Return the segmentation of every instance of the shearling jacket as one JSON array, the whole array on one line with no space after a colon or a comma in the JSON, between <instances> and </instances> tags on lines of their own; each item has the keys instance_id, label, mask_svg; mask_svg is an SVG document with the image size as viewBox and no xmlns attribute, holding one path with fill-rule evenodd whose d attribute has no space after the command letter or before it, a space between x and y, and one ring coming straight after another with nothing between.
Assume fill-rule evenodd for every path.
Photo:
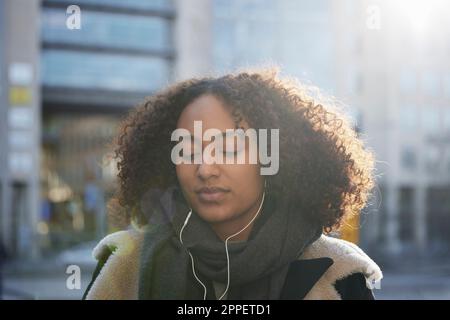
<instances>
[{"instance_id":1,"label":"shearling jacket","mask_svg":"<svg viewBox=\"0 0 450 320\"><path fill-rule=\"evenodd\" d=\"M382 272L376 263L371 259L356 245L347 241L323 235L318 239L308 246L301 256L290 264L280 299L296 300L301 299L311 300L374 299L371 288L382 279ZM140 231L134 230L120 231L107 236L93 249L93 256L99 261L91 281L83 297L85 299L111 299L116 300L120 299L131 300L138 299L139 273L139 262L144 233Z\"/></svg>"}]
</instances>

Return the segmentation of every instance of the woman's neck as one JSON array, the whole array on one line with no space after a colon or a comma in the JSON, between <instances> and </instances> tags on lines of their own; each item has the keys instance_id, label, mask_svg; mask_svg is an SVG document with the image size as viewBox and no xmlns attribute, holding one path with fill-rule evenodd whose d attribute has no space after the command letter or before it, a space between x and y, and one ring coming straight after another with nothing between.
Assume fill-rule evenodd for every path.
<instances>
[{"instance_id":1,"label":"woman's neck","mask_svg":"<svg viewBox=\"0 0 450 320\"><path fill-rule=\"evenodd\" d=\"M219 238L224 241L230 236L240 231L244 228L244 230L235 236L229 239L231 241L246 241L249 237L255 222L258 217L255 218L249 226L245 228L254 217L257 213L259 216L258 210L260 207L262 199L262 195L250 209L246 212L240 215L236 218L231 220L218 223L212 223L211 226Z\"/></svg>"}]
</instances>

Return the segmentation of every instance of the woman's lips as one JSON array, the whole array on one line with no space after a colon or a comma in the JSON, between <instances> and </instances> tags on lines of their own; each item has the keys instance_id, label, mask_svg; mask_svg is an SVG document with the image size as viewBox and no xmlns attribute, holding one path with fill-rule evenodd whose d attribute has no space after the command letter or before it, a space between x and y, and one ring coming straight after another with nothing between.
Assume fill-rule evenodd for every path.
<instances>
[{"instance_id":1,"label":"woman's lips","mask_svg":"<svg viewBox=\"0 0 450 320\"><path fill-rule=\"evenodd\" d=\"M225 189L221 188L202 188L197 191L196 192L201 202L217 202L223 199L229 191Z\"/></svg>"}]
</instances>

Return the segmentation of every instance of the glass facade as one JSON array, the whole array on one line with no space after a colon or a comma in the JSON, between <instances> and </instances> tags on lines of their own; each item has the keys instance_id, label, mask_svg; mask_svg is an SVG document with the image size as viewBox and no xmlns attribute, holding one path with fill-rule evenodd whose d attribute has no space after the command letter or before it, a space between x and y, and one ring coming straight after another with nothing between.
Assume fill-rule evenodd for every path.
<instances>
[{"instance_id":1,"label":"glass facade","mask_svg":"<svg viewBox=\"0 0 450 320\"><path fill-rule=\"evenodd\" d=\"M417 166L417 156L414 147L410 146L403 146L402 149L401 153L401 157L400 159L402 168L403 168L407 170L415 170Z\"/></svg>"},{"instance_id":2,"label":"glass facade","mask_svg":"<svg viewBox=\"0 0 450 320\"><path fill-rule=\"evenodd\" d=\"M81 29L77 30L71 30L66 27L66 22L67 16L64 10L52 8L43 9L42 16L42 32L43 40L49 42L60 42L73 44L94 45L99 45L114 48L145 49L150 50L167 50L171 48L170 37L170 22L166 19L159 17L128 16L124 14L82 11L81 20Z\"/></svg>"},{"instance_id":3,"label":"glass facade","mask_svg":"<svg viewBox=\"0 0 450 320\"><path fill-rule=\"evenodd\" d=\"M170 9L172 6L172 0L77 0L76 3L78 5L82 8L83 4L105 5L124 8L149 9ZM48 2L62 3L66 3L69 5L74 4L73 1L61 0L53 0Z\"/></svg>"},{"instance_id":4,"label":"glass facade","mask_svg":"<svg viewBox=\"0 0 450 320\"><path fill-rule=\"evenodd\" d=\"M275 62L291 76L295 76L306 82L319 86L326 92L331 93L335 91L333 68L333 33L329 0L314 1L314 3L307 1L227 1L222 0L213 2L213 56L215 68L223 73L238 67L269 65Z\"/></svg>"},{"instance_id":5,"label":"glass facade","mask_svg":"<svg viewBox=\"0 0 450 320\"><path fill-rule=\"evenodd\" d=\"M168 81L169 73L169 64L165 60L158 57L138 57L112 54L79 52L60 50L47 50L43 52L41 59L44 85L51 86L59 86L92 89L108 89L126 91L142 91L149 92L158 88Z\"/></svg>"},{"instance_id":6,"label":"glass facade","mask_svg":"<svg viewBox=\"0 0 450 320\"><path fill-rule=\"evenodd\" d=\"M116 171L110 147L110 143L118 124L119 120L115 115L88 114L66 115L60 114L45 117L43 125L44 138L43 143L41 169L42 193L42 207L40 221L40 231L46 240L43 244L43 248L48 250L61 249L74 244L101 236L107 229L106 200L113 195Z\"/></svg>"},{"instance_id":7,"label":"glass facade","mask_svg":"<svg viewBox=\"0 0 450 320\"><path fill-rule=\"evenodd\" d=\"M41 56L42 72L42 83L49 87L67 87L149 92L157 89L167 82L171 76L172 54L172 20L162 13L171 9L171 1L103 1L85 0L77 2L81 9L80 24L81 29L69 29L66 25L67 13L64 1L47 1L47 7L42 7L41 26L41 32L44 49ZM126 9L154 9L153 14L127 13ZM86 10L82 7L86 3ZM58 4L56 8L51 5Z\"/></svg>"},{"instance_id":8,"label":"glass facade","mask_svg":"<svg viewBox=\"0 0 450 320\"><path fill-rule=\"evenodd\" d=\"M114 193L116 186L116 164L113 159L112 142L122 115L108 105L108 99L115 103L113 93L133 93L143 97L160 88L170 81L173 62L172 30L171 1L165 0L144 1L140 0L80 0L75 3L81 8L81 29L67 29L66 20L69 16L66 12L67 6L74 4L66 1L43 1L41 11L41 36L42 40L41 63L41 80L46 89L43 93L43 107L41 189L41 212L38 230L41 235L42 248L50 250L63 249L80 242L101 238L108 232L107 203ZM86 98L83 102L65 101L58 101L58 113L47 110L47 94L59 88L76 89L79 95L86 91ZM101 90L106 102L90 100L89 95L95 94L96 90ZM71 112L66 112L66 103L72 106Z\"/></svg>"}]
</instances>

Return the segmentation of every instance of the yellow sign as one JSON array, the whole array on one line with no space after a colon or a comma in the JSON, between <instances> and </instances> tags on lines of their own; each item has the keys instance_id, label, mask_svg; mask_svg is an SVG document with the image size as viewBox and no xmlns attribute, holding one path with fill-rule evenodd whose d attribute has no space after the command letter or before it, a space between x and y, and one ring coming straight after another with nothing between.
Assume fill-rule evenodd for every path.
<instances>
[{"instance_id":1,"label":"yellow sign","mask_svg":"<svg viewBox=\"0 0 450 320\"><path fill-rule=\"evenodd\" d=\"M32 100L32 96L31 89L28 87L16 86L11 86L9 92L9 101L11 106L23 105L27 105L31 104Z\"/></svg>"},{"instance_id":2,"label":"yellow sign","mask_svg":"<svg viewBox=\"0 0 450 320\"><path fill-rule=\"evenodd\" d=\"M340 229L340 238L354 243L358 245L359 239L359 214L356 214L348 217L344 220Z\"/></svg>"}]
</instances>

